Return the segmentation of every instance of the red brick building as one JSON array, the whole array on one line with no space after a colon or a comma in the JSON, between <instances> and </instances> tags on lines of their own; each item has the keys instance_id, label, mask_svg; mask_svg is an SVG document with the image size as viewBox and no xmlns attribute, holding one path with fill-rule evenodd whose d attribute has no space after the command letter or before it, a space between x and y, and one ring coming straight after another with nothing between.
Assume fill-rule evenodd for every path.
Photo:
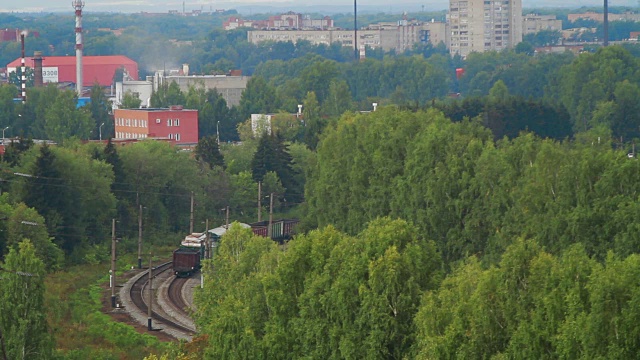
<instances>
[{"instance_id":1,"label":"red brick building","mask_svg":"<svg viewBox=\"0 0 640 360\"><path fill-rule=\"evenodd\" d=\"M161 138L174 140L176 144L181 145L196 144L198 141L198 111L184 109L180 106L173 106L169 108L159 109L154 108L140 109L117 109L114 111L115 131L115 139L132 139Z\"/></svg>"}]
</instances>

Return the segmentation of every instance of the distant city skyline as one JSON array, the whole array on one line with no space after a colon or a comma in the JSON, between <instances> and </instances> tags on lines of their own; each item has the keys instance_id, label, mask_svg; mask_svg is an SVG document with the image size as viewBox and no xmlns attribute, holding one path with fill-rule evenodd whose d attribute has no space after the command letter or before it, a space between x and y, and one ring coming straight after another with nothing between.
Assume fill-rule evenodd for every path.
<instances>
[{"instance_id":1,"label":"distant city skyline","mask_svg":"<svg viewBox=\"0 0 640 360\"><path fill-rule=\"evenodd\" d=\"M216 1L200 0L198 1L184 1L184 7L187 12L194 10L236 9L239 13L243 14L286 11L291 10L299 12L341 13L353 11L353 1L337 0L314 0L310 1L268 0ZM183 1L151 0L118 0L114 1L96 0L86 0L85 12L166 12L170 10L183 11ZM385 0L361 0L358 5L359 11L381 11L395 13L421 10L423 6L425 10L431 11L444 10L448 8L448 0L429 0L423 1L407 0L391 3ZM0 12L72 12L69 0L24 0L20 2L1 1ZM566 0L560 2L556 0L523 0L523 8L546 7L578 8L584 6L599 6L604 3L599 0ZM638 0L619 0L609 6L623 6L638 7Z\"/></svg>"}]
</instances>

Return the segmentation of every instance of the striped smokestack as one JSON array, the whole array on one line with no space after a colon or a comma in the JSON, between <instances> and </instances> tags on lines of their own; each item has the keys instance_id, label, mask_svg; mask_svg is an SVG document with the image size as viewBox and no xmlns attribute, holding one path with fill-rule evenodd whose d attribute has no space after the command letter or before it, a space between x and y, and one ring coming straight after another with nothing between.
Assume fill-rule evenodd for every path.
<instances>
[{"instance_id":1,"label":"striped smokestack","mask_svg":"<svg viewBox=\"0 0 640 360\"><path fill-rule=\"evenodd\" d=\"M83 52L82 29L82 10L85 4L82 0L75 0L72 4L75 10L75 17L76 21L75 26L76 43L75 47L76 53L76 91L79 97L83 96L82 95L83 83L82 60Z\"/></svg>"},{"instance_id":2,"label":"striped smokestack","mask_svg":"<svg viewBox=\"0 0 640 360\"><path fill-rule=\"evenodd\" d=\"M24 31L20 34L21 46L21 93L22 103L26 102L26 76L25 53L25 33Z\"/></svg>"}]
</instances>

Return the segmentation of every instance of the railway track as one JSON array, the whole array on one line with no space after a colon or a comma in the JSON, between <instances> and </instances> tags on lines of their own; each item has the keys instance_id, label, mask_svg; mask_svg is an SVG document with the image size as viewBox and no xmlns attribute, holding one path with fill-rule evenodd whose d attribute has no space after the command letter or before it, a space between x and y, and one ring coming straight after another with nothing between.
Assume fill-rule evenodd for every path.
<instances>
[{"instance_id":1,"label":"railway track","mask_svg":"<svg viewBox=\"0 0 640 360\"><path fill-rule=\"evenodd\" d=\"M187 304L186 304L182 295L182 290L185 285L189 279L187 278L181 278L175 277L171 282L168 288L168 299L172 302L174 307L182 313L185 317L189 316L187 309Z\"/></svg>"},{"instance_id":2,"label":"railway track","mask_svg":"<svg viewBox=\"0 0 640 360\"><path fill-rule=\"evenodd\" d=\"M138 309L144 313L148 313L148 306L144 296L145 287L148 285L148 274L147 276L143 276L133 283L129 293L131 300ZM152 310L152 316L155 321L158 321L165 325L173 328L188 335L193 335L195 331L162 315ZM160 265L153 270L154 278L161 273L171 269L171 261ZM174 306L185 311L184 309L186 305L183 300L181 294L175 298L170 295L170 301L174 302ZM184 283L174 285L175 279L171 285L175 288L174 291L180 293ZM182 304L175 303L177 301Z\"/></svg>"}]
</instances>

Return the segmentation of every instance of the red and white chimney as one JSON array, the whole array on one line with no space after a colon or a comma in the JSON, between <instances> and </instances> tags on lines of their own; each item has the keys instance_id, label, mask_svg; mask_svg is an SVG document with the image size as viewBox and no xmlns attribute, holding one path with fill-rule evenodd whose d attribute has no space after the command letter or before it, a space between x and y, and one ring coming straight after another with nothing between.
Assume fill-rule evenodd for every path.
<instances>
[{"instance_id":1,"label":"red and white chimney","mask_svg":"<svg viewBox=\"0 0 640 360\"><path fill-rule=\"evenodd\" d=\"M22 31L20 35L21 47L21 98L23 103L26 102L26 75L25 52L25 37L28 33L26 31Z\"/></svg>"},{"instance_id":2,"label":"red and white chimney","mask_svg":"<svg viewBox=\"0 0 640 360\"><path fill-rule=\"evenodd\" d=\"M76 53L76 90L78 97L82 97L83 81L82 61L83 51L82 28L82 10L85 4L83 0L75 0L72 4L75 10L75 17L76 21L75 26L76 43L75 47Z\"/></svg>"}]
</instances>

